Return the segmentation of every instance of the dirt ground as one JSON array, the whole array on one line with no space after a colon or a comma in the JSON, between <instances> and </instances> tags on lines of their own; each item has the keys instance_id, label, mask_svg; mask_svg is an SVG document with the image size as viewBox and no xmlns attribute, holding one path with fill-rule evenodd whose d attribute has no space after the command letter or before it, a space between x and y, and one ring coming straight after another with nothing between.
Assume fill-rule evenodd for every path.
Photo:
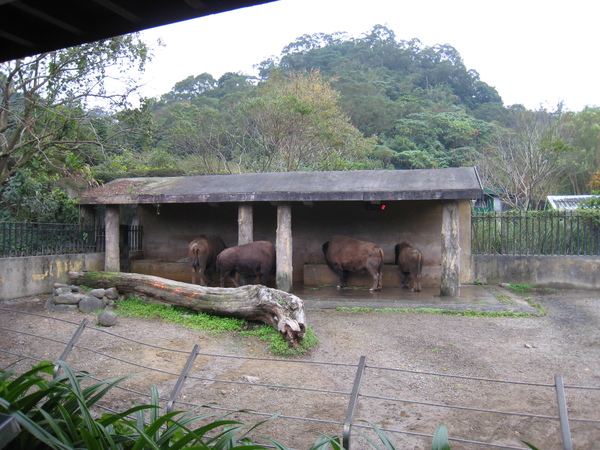
<instances>
[{"instance_id":1,"label":"dirt ground","mask_svg":"<svg viewBox=\"0 0 600 450\"><path fill-rule=\"evenodd\" d=\"M558 417L554 376L561 375L565 386L574 449L600 449L600 308L600 295L597 291L541 290L525 294L547 311L546 315L523 318L447 315L418 312L353 312L325 308L314 298L305 299L307 322L320 340L319 346L301 358L275 358L259 338L227 333L217 335L190 330L154 319L120 319L114 328L101 328L95 324L95 315L50 312L44 308L44 297L6 301L0 304L0 365L2 369L22 355L42 359L56 359L83 317L91 322L67 360L75 369L88 371L103 379L140 372L121 385L129 389L148 394L150 385L156 385L163 398L168 398L193 346L199 344L200 352L178 398L176 409L185 409L190 404L212 405L216 413L222 408L245 409L284 416L260 428L259 434L272 437L293 448L306 449L318 439L317 431L340 436L360 357L367 357L352 435L352 449L373 449L360 434L373 435L370 423L382 428L398 448L430 449L432 435L439 423L447 424L453 448L490 448L470 441L485 442L500 448L524 448L523 440L545 449L562 449L559 422L545 417ZM120 411L141 400L129 390L115 390L104 405ZM526 305L520 297L495 287L490 294L501 304ZM234 416L245 422L261 421L261 416L238 413ZM515 414L491 414L488 410L507 412Z\"/></svg>"}]
</instances>

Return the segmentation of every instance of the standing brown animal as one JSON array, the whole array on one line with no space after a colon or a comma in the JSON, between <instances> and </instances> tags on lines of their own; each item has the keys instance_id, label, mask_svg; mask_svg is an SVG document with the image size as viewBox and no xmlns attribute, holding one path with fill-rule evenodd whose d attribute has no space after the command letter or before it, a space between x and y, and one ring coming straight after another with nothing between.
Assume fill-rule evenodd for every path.
<instances>
[{"instance_id":1,"label":"standing brown animal","mask_svg":"<svg viewBox=\"0 0 600 450\"><path fill-rule=\"evenodd\" d=\"M225 283L225 279L229 277L236 288L239 285L235 278L236 273L244 277L254 277L254 281L260 281L260 284L266 285L270 276L275 270L276 254L274 245L267 241L257 241L229 248L227 248L217 256L217 270L220 275L220 286L223 287Z\"/></svg>"},{"instance_id":2,"label":"standing brown animal","mask_svg":"<svg viewBox=\"0 0 600 450\"><path fill-rule=\"evenodd\" d=\"M196 284L196 274L199 274L199 284L204 285L209 281L216 268L217 255L227 247L219 236L210 236L200 235L189 244L189 263L191 267L192 279L192 284Z\"/></svg>"},{"instance_id":3,"label":"standing brown animal","mask_svg":"<svg viewBox=\"0 0 600 450\"><path fill-rule=\"evenodd\" d=\"M395 246L395 263L398 265L401 277L402 288L409 288L413 291L421 291L421 276L424 257L411 243L405 241Z\"/></svg>"},{"instance_id":4,"label":"standing brown animal","mask_svg":"<svg viewBox=\"0 0 600 450\"><path fill-rule=\"evenodd\" d=\"M366 269L372 276L374 281L373 286L370 290L377 291L382 289L382 274L384 262L384 254L382 249L378 246L370 242L360 240L345 236L333 236L328 242L324 243L322 247L327 264L339 276L339 284L336 288L340 289L346 286L347 279L349 272L358 272Z\"/></svg>"}]
</instances>

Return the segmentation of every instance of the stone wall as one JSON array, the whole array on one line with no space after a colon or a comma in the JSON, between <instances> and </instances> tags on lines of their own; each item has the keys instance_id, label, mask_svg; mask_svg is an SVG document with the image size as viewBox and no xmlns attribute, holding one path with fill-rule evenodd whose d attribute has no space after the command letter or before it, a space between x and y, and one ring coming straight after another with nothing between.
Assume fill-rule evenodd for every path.
<instances>
[{"instance_id":1,"label":"stone wall","mask_svg":"<svg viewBox=\"0 0 600 450\"><path fill-rule=\"evenodd\" d=\"M492 255L473 255L472 264L474 279L489 284L498 284L504 282L520 283L535 286L562 288L591 289L600 289L600 256L514 256Z\"/></svg>"},{"instance_id":2,"label":"stone wall","mask_svg":"<svg viewBox=\"0 0 600 450\"><path fill-rule=\"evenodd\" d=\"M68 283L72 280L68 277L68 271L94 270L104 270L104 253L89 253L85 254L59 255L28 257L0 258L0 300L17 298L50 293L55 283Z\"/></svg>"}]
</instances>

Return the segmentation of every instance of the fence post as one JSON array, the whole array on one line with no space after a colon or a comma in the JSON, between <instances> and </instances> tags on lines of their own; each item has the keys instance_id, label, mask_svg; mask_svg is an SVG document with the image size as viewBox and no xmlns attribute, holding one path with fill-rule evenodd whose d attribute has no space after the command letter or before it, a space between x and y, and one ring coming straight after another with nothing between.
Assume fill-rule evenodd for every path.
<instances>
[{"instance_id":1,"label":"fence post","mask_svg":"<svg viewBox=\"0 0 600 450\"><path fill-rule=\"evenodd\" d=\"M74 333L67 345L58 359L62 361L65 361L78 338L79 338L88 322L88 319L83 319L76 331ZM60 373L60 366L57 364L54 365L53 377L57 378Z\"/></svg>"},{"instance_id":2,"label":"fence post","mask_svg":"<svg viewBox=\"0 0 600 450\"><path fill-rule=\"evenodd\" d=\"M564 388L562 376L556 374L555 379L555 384L557 396L559 415L563 445L564 450L572 450L572 444L569 425L568 413Z\"/></svg>"},{"instance_id":3,"label":"fence post","mask_svg":"<svg viewBox=\"0 0 600 450\"><path fill-rule=\"evenodd\" d=\"M350 437L353 418L358 398L362 378L366 364L366 357L361 355L359 362L352 391L350 397L346 416L343 427L342 445L345 450L350 450Z\"/></svg>"},{"instance_id":4,"label":"fence post","mask_svg":"<svg viewBox=\"0 0 600 450\"><path fill-rule=\"evenodd\" d=\"M183 370L180 374L179 378L172 392L167 405L167 413L172 412L174 403L176 399L191 368L197 356L199 349L199 345L196 343L189 356L186 364Z\"/></svg>"}]
</instances>

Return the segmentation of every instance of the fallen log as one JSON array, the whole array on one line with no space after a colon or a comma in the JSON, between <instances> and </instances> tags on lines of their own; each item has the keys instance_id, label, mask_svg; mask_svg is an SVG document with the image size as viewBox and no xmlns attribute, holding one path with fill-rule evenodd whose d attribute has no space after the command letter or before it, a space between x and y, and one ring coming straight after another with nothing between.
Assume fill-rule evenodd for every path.
<instances>
[{"instance_id":1,"label":"fallen log","mask_svg":"<svg viewBox=\"0 0 600 450\"><path fill-rule=\"evenodd\" d=\"M305 336L306 327L303 300L286 292L260 285L248 285L235 288L223 288L200 286L148 275L119 272L84 271L68 273L75 284L96 288L105 288L114 287L122 294L136 295L153 299L193 310L215 315L262 322L278 330L290 345L297 346L299 340Z\"/></svg>"}]
</instances>

